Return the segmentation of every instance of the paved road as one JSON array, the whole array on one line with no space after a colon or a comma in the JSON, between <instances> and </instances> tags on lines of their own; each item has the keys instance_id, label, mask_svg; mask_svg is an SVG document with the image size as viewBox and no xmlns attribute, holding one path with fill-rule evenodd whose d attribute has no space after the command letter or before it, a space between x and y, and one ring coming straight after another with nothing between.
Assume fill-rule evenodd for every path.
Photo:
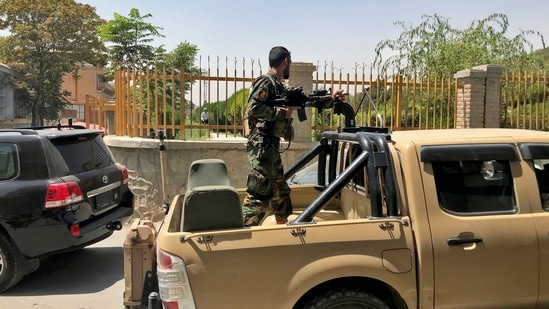
<instances>
[{"instance_id":1,"label":"paved road","mask_svg":"<svg viewBox=\"0 0 549 309\"><path fill-rule=\"evenodd\" d=\"M123 309L124 277L123 245L129 224L125 224L124 229L116 232L110 237L96 244L81 250L50 257L44 260L37 271L24 277L20 283L0 295L0 309Z\"/></svg>"}]
</instances>

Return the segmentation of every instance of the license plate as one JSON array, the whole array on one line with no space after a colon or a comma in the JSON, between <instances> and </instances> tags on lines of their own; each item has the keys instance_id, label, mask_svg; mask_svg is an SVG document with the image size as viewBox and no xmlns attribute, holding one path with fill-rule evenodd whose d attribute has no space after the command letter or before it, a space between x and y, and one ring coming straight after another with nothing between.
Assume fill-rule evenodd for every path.
<instances>
[{"instance_id":1,"label":"license plate","mask_svg":"<svg viewBox=\"0 0 549 309\"><path fill-rule=\"evenodd\" d=\"M96 208L99 209L110 205L114 202L113 195L112 191L108 191L98 195L95 198L96 204Z\"/></svg>"}]
</instances>

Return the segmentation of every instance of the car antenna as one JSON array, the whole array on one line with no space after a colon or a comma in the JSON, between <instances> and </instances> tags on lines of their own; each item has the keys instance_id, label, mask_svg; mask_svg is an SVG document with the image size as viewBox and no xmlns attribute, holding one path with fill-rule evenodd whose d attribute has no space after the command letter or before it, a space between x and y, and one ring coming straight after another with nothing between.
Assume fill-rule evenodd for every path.
<instances>
[{"instance_id":1,"label":"car antenna","mask_svg":"<svg viewBox=\"0 0 549 309\"><path fill-rule=\"evenodd\" d=\"M369 94L369 92L368 92L370 87L366 87L365 89L364 87L364 95L363 95L359 104L357 108L357 113L359 109L360 111L360 106L361 106L363 102L365 97L369 97L368 98L370 104L373 108L376 113L376 118L377 118L381 128L385 126L383 118L379 112L373 100Z\"/></svg>"},{"instance_id":2,"label":"car antenna","mask_svg":"<svg viewBox=\"0 0 549 309\"><path fill-rule=\"evenodd\" d=\"M166 161L166 149L164 141L165 139L165 133L163 129L158 130L159 141L160 159L161 171L162 191L163 197L162 208L167 215L169 208L167 190L167 178L166 172L167 174L166 168L167 170Z\"/></svg>"}]
</instances>

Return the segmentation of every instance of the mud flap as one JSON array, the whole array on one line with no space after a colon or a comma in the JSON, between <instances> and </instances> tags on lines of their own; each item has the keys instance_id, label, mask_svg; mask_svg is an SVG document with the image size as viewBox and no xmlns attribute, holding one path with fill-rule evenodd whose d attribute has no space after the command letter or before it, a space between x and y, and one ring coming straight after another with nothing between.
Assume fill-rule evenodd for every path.
<instances>
[{"instance_id":1,"label":"mud flap","mask_svg":"<svg viewBox=\"0 0 549 309\"><path fill-rule=\"evenodd\" d=\"M145 275L145 279L143 285L143 289L141 299L141 305L143 308L152 309L160 308L160 298L155 299L153 298L149 299L149 295L154 292L158 292L159 288L158 287L158 283L157 276L154 275L152 271L147 271Z\"/></svg>"}]
</instances>

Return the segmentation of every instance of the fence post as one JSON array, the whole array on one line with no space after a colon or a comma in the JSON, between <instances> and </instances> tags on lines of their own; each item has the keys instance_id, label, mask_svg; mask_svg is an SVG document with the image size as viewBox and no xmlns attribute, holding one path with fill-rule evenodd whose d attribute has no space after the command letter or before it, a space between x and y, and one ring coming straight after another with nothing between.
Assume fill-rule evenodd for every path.
<instances>
[{"instance_id":1,"label":"fence post","mask_svg":"<svg viewBox=\"0 0 549 309\"><path fill-rule=\"evenodd\" d=\"M501 75L504 69L503 67L495 65L483 65L476 66L471 69L463 70L454 74L454 78L456 78L458 87L457 91L456 112L456 128L495 128L499 127L500 113L500 83Z\"/></svg>"},{"instance_id":2,"label":"fence post","mask_svg":"<svg viewBox=\"0 0 549 309\"><path fill-rule=\"evenodd\" d=\"M316 66L311 63L299 62L292 62L290 69L290 78L288 81L289 86L296 87L303 87L304 92L309 94L312 93L313 83L313 74L316 70ZM297 119L297 113L294 114L294 123L295 133L294 142L312 142L312 119L311 108L306 109L307 120L302 122Z\"/></svg>"},{"instance_id":3,"label":"fence post","mask_svg":"<svg viewBox=\"0 0 549 309\"><path fill-rule=\"evenodd\" d=\"M107 110L105 111L106 119L106 126L107 134L110 135L116 135L116 129L115 122L116 124L115 118L116 118L114 110Z\"/></svg>"}]
</instances>

